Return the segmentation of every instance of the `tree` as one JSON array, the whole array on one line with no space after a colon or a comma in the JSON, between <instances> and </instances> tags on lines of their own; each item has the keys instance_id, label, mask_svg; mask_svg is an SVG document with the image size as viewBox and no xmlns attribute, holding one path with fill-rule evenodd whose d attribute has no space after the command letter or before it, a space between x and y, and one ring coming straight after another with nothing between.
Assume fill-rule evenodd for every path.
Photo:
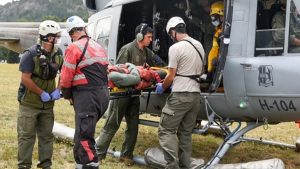
<instances>
[{"instance_id":1,"label":"tree","mask_svg":"<svg viewBox=\"0 0 300 169\"><path fill-rule=\"evenodd\" d=\"M20 61L19 54L11 51L9 51L9 57L8 55L7 63L19 63Z\"/></svg>"},{"instance_id":2,"label":"tree","mask_svg":"<svg viewBox=\"0 0 300 169\"><path fill-rule=\"evenodd\" d=\"M0 47L0 60L4 60L8 62L6 63L19 63L20 59L19 58L19 54L9 50L2 47Z\"/></svg>"},{"instance_id":3,"label":"tree","mask_svg":"<svg viewBox=\"0 0 300 169\"><path fill-rule=\"evenodd\" d=\"M65 20L58 17L58 16L51 15L47 15L42 17L42 21L47 20L52 20L58 22L64 22Z\"/></svg>"}]
</instances>

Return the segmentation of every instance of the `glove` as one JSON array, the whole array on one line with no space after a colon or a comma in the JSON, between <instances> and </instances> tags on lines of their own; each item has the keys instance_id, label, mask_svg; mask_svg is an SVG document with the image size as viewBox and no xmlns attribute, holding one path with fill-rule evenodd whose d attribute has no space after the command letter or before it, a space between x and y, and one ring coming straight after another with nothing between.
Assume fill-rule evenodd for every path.
<instances>
[{"instance_id":1,"label":"glove","mask_svg":"<svg viewBox=\"0 0 300 169\"><path fill-rule=\"evenodd\" d=\"M51 100L56 100L60 99L60 89L56 88L50 95L51 95Z\"/></svg>"},{"instance_id":2,"label":"glove","mask_svg":"<svg viewBox=\"0 0 300 169\"><path fill-rule=\"evenodd\" d=\"M48 93L44 91L40 94L40 97L43 102L47 102L51 100L51 98L49 94L50 93Z\"/></svg>"},{"instance_id":3,"label":"glove","mask_svg":"<svg viewBox=\"0 0 300 169\"><path fill-rule=\"evenodd\" d=\"M164 88L162 87L162 83L158 83L156 84L156 88L155 92L158 94L162 94L164 92Z\"/></svg>"}]
</instances>

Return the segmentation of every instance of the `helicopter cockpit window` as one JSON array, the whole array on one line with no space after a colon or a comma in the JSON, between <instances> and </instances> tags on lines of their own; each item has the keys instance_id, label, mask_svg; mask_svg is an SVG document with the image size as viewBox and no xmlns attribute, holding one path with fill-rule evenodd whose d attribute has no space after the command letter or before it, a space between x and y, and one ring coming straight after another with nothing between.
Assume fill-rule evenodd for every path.
<instances>
[{"instance_id":1,"label":"helicopter cockpit window","mask_svg":"<svg viewBox=\"0 0 300 169\"><path fill-rule=\"evenodd\" d=\"M298 0L291 0L290 11L290 19L289 24L290 22L289 29L289 35L288 48L288 52L291 53L300 53L300 1Z\"/></svg>"},{"instance_id":2,"label":"helicopter cockpit window","mask_svg":"<svg viewBox=\"0 0 300 169\"><path fill-rule=\"evenodd\" d=\"M97 25L95 35L97 42L106 49L108 48L109 42L109 37L111 28L112 18L112 17L108 16L110 17L106 17L101 19L97 22Z\"/></svg>"}]
</instances>

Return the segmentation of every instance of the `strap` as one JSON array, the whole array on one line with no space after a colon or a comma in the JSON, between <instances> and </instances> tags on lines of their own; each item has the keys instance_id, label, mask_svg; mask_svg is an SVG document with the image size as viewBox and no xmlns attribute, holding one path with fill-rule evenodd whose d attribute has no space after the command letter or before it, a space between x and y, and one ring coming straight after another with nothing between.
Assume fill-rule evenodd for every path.
<instances>
[{"instance_id":1,"label":"strap","mask_svg":"<svg viewBox=\"0 0 300 169\"><path fill-rule=\"evenodd\" d=\"M88 43L90 39L89 37L85 45L82 53L79 60L76 64L76 66L75 70L76 70L80 62L82 61L83 57L84 56L87 49Z\"/></svg>"},{"instance_id":2,"label":"strap","mask_svg":"<svg viewBox=\"0 0 300 169\"><path fill-rule=\"evenodd\" d=\"M187 77L196 81L199 83L201 82L200 75L181 75L176 73L176 76ZM204 64L203 58L201 54L198 50L193 43L185 39L186 40L182 40L185 41L191 44L195 49L199 55L202 62L202 66L203 64L202 69L203 72Z\"/></svg>"},{"instance_id":3,"label":"strap","mask_svg":"<svg viewBox=\"0 0 300 169\"><path fill-rule=\"evenodd\" d=\"M196 81L199 83L201 82L200 75L184 75L176 74L176 76L187 77Z\"/></svg>"},{"instance_id":4,"label":"strap","mask_svg":"<svg viewBox=\"0 0 300 169\"><path fill-rule=\"evenodd\" d=\"M195 49L199 55L201 59L203 66L204 64L203 57L202 56L198 49L197 49L193 43L188 40L184 39L183 41L185 41L191 44Z\"/></svg>"}]
</instances>

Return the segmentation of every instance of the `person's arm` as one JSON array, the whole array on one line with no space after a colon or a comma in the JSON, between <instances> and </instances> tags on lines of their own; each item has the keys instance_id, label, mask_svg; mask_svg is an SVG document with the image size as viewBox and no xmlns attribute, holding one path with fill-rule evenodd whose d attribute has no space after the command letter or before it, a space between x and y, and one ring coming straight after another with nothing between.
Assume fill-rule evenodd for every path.
<instances>
[{"instance_id":1,"label":"person's arm","mask_svg":"<svg viewBox=\"0 0 300 169\"><path fill-rule=\"evenodd\" d=\"M300 39L296 38L298 37L293 37L292 41L293 45L300 46Z\"/></svg>"},{"instance_id":2,"label":"person's arm","mask_svg":"<svg viewBox=\"0 0 300 169\"><path fill-rule=\"evenodd\" d=\"M43 90L36 85L31 78L33 71L34 73L34 68L35 64L33 58L34 53L30 52L31 48L30 49L25 51L25 52L20 55L21 60L20 61L19 69L21 73L21 82L27 89L36 94L40 95L43 91Z\"/></svg>"},{"instance_id":3,"label":"person's arm","mask_svg":"<svg viewBox=\"0 0 300 169\"><path fill-rule=\"evenodd\" d=\"M77 67L77 58L79 58L79 55L80 57L82 52L76 45L72 44L71 44L66 50L63 64L61 70L60 84L59 85L63 88L71 88L74 76L75 76Z\"/></svg>"},{"instance_id":4,"label":"person's arm","mask_svg":"<svg viewBox=\"0 0 300 169\"><path fill-rule=\"evenodd\" d=\"M61 62L59 64L59 68L57 76L58 76L57 88L61 90L62 88L60 83L61 79L61 74L62 68L64 61L64 59L63 54L61 49L59 47L58 51L59 49L59 54L61 57Z\"/></svg>"},{"instance_id":5,"label":"person's arm","mask_svg":"<svg viewBox=\"0 0 300 169\"><path fill-rule=\"evenodd\" d=\"M168 68L168 73L166 77L163 82L162 86L164 90L168 89L172 84L174 79L176 75L176 68Z\"/></svg>"},{"instance_id":6,"label":"person's arm","mask_svg":"<svg viewBox=\"0 0 300 169\"><path fill-rule=\"evenodd\" d=\"M39 95L44 91L38 87L32 80L31 77L32 73L28 73L22 72L21 79L21 83L29 90Z\"/></svg>"},{"instance_id":7,"label":"person's arm","mask_svg":"<svg viewBox=\"0 0 300 169\"><path fill-rule=\"evenodd\" d=\"M59 85L61 88L63 96L66 99L71 99L72 97L72 85L73 79L76 73L77 57L77 55L81 56L81 52L78 52L81 50L78 50L76 46L72 44L66 49L65 54L63 66L62 66L60 78Z\"/></svg>"},{"instance_id":8,"label":"person's arm","mask_svg":"<svg viewBox=\"0 0 300 169\"><path fill-rule=\"evenodd\" d=\"M279 12L277 12L274 16L272 20L272 29L284 29L285 27L285 17L283 12L281 11ZM276 30L272 32L273 38L276 42L283 44L284 42L285 31L283 30Z\"/></svg>"},{"instance_id":9,"label":"person's arm","mask_svg":"<svg viewBox=\"0 0 300 169\"><path fill-rule=\"evenodd\" d=\"M126 47L122 47L119 52L116 63L119 64L125 64L126 62L130 62L129 59L129 52Z\"/></svg>"},{"instance_id":10,"label":"person's arm","mask_svg":"<svg viewBox=\"0 0 300 169\"><path fill-rule=\"evenodd\" d=\"M161 58L152 51L149 49L147 49L148 55L149 55L151 60L150 59L150 63L151 61L150 66L154 66L163 67L167 65Z\"/></svg>"},{"instance_id":11,"label":"person's arm","mask_svg":"<svg viewBox=\"0 0 300 169\"><path fill-rule=\"evenodd\" d=\"M60 82L61 76L59 74L58 81L56 89L57 88L61 90L62 87L61 86Z\"/></svg>"},{"instance_id":12,"label":"person's arm","mask_svg":"<svg viewBox=\"0 0 300 169\"><path fill-rule=\"evenodd\" d=\"M176 75L178 64L177 56L179 55L179 51L177 50L181 50L176 47L176 48L173 46L171 46L169 50L169 58L168 73L162 85L163 89L165 90L169 88L171 86Z\"/></svg>"}]
</instances>

